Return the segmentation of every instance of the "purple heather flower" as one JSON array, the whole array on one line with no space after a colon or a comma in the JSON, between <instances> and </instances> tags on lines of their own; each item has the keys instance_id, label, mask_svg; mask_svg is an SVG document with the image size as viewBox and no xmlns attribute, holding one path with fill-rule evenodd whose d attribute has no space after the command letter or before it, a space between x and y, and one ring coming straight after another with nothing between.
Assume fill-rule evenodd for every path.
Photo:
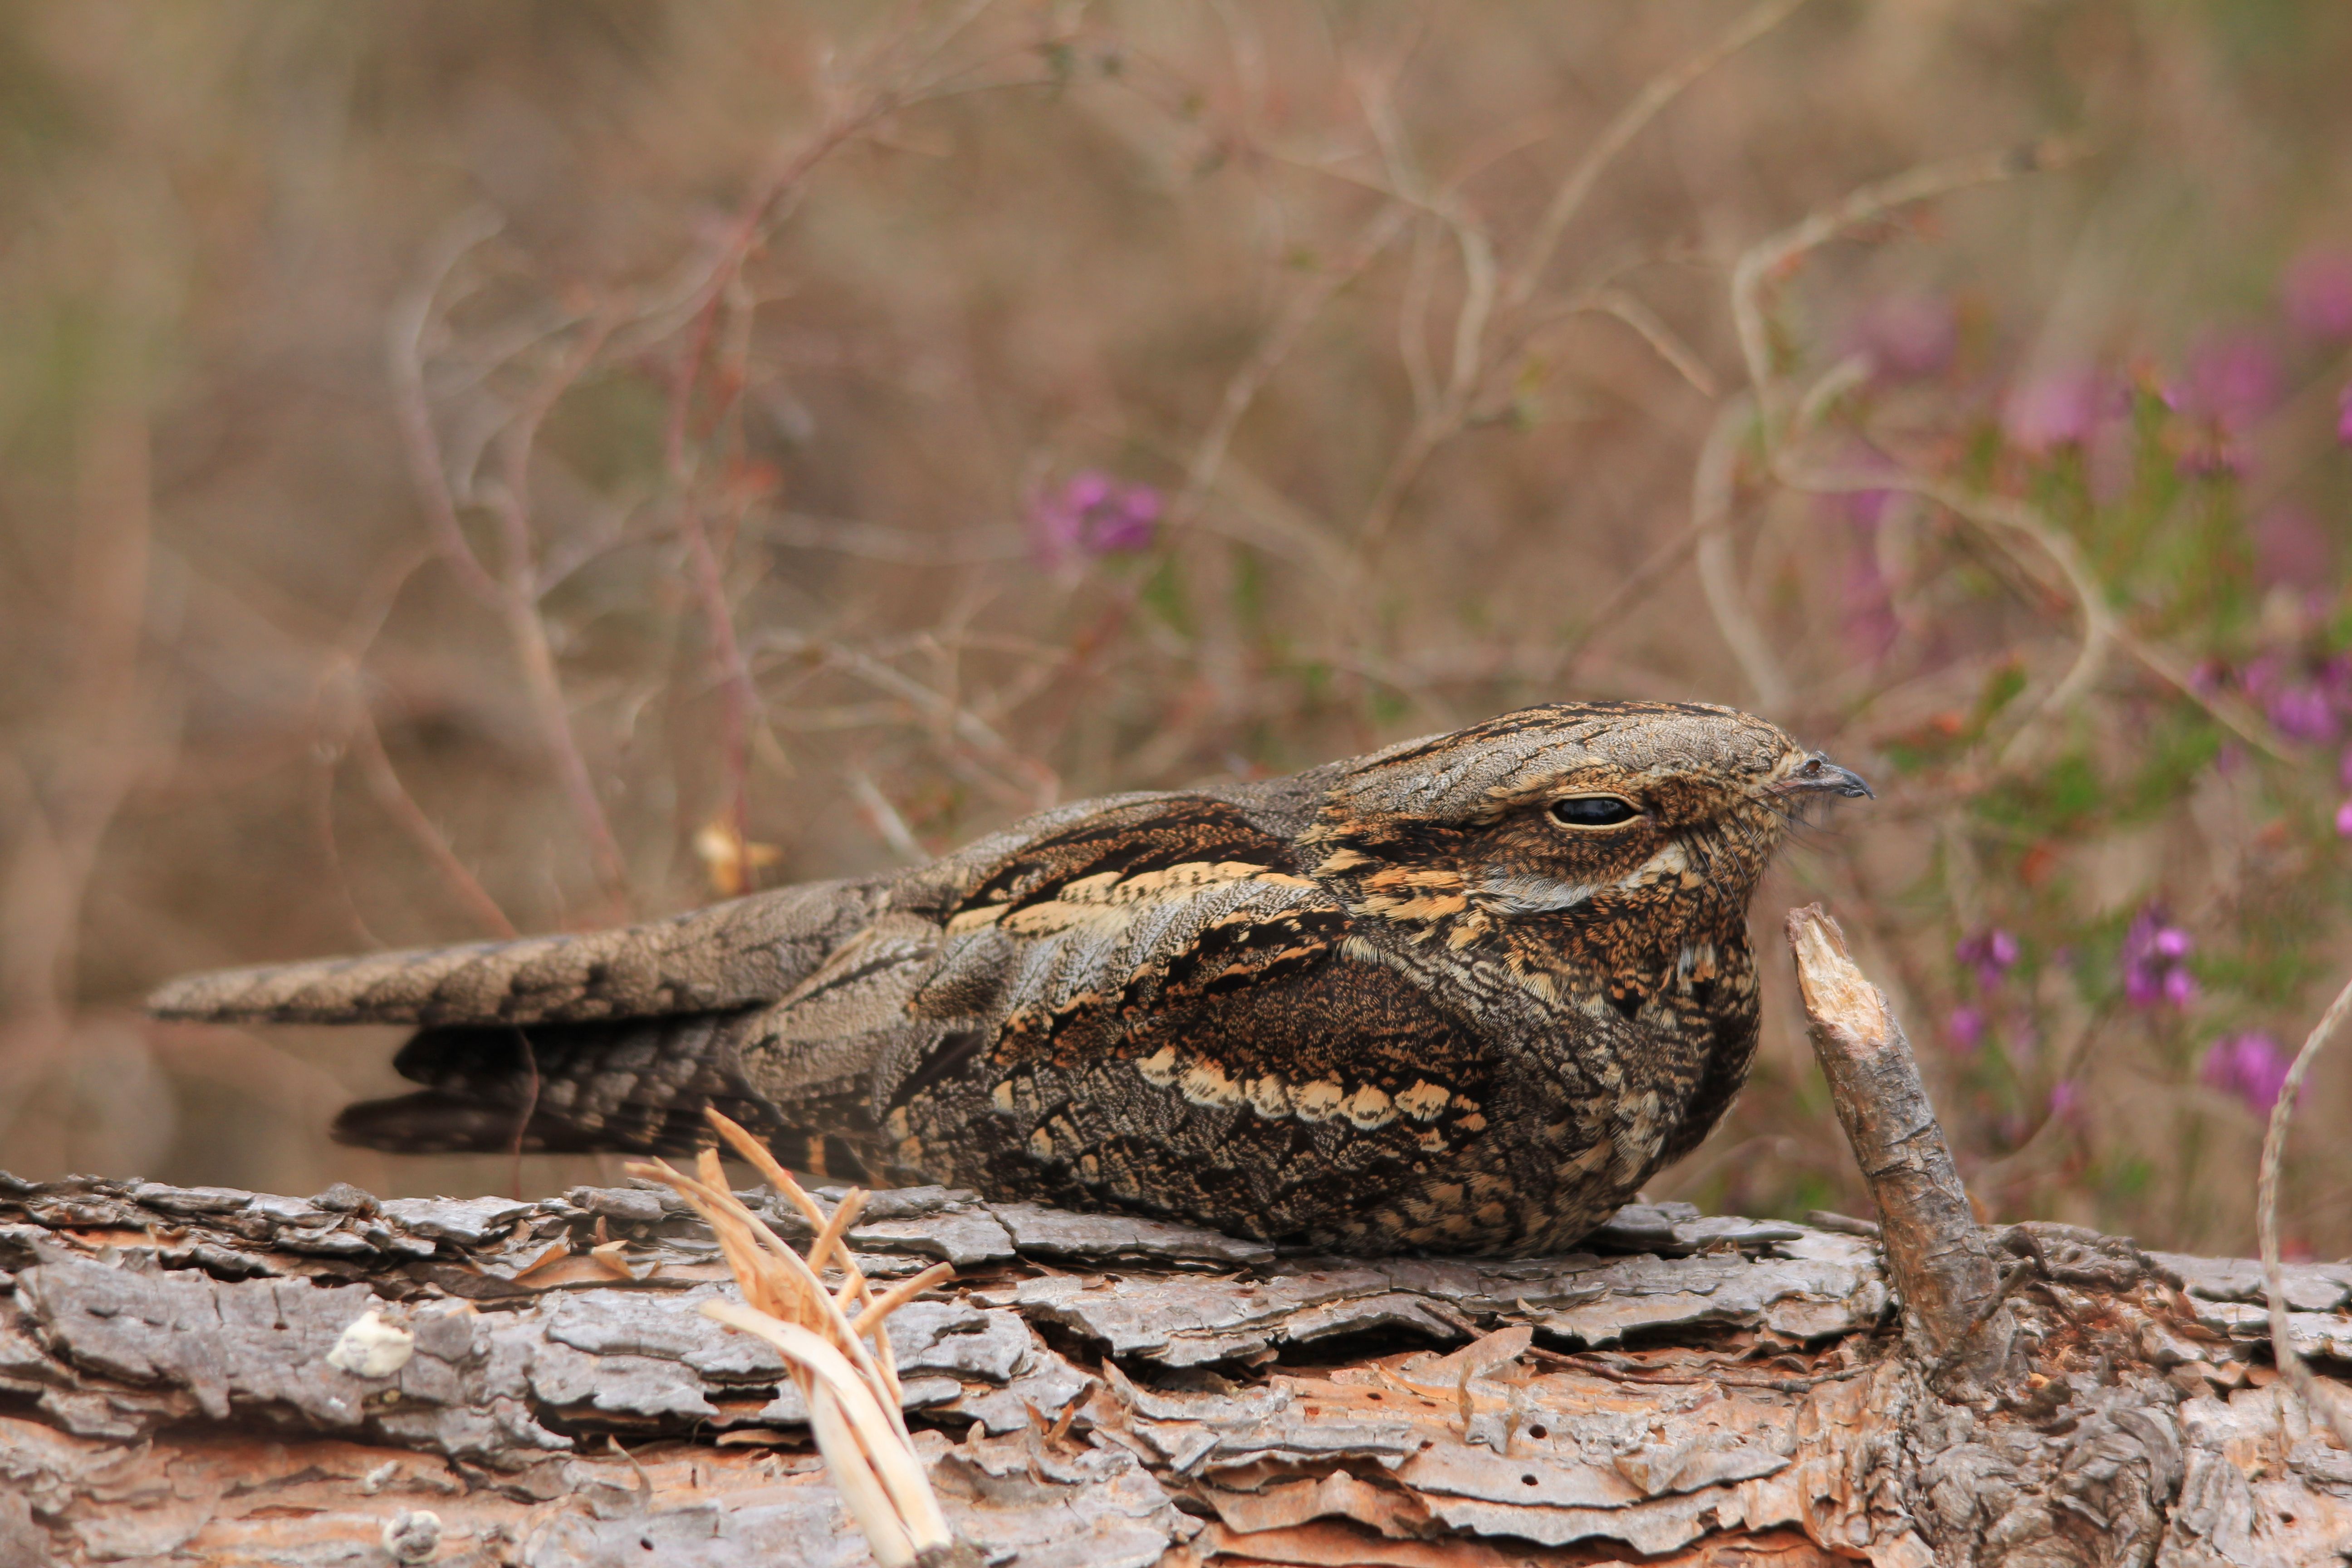
<instances>
[{"instance_id":1,"label":"purple heather flower","mask_svg":"<svg viewBox=\"0 0 2352 1568\"><path fill-rule=\"evenodd\" d=\"M2347 799L2338 806L2334 819L2336 831L2341 837L2352 837L2352 799Z\"/></svg>"},{"instance_id":2,"label":"purple heather flower","mask_svg":"<svg viewBox=\"0 0 2352 1568\"><path fill-rule=\"evenodd\" d=\"M1936 375L1949 367L1958 343L1958 317L1949 300L1931 295L1911 295L1881 300L1867 307L1854 325L1853 336L1878 374L1892 379L1919 379Z\"/></svg>"},{"instance_id":3,"label":"purple heather flower","mask_svg":"<svg viewBox=\"0 0 2352 1568\"><path fill-rule=\"evenodd\" d=\"M2338 730L2337 715L2326 694L2315 687L2305 685L2288 689L2271 697L2265 707L2272 724L2283 734L2294 741L2323 742L2334 739Z\"/></svg>"},{"instance_id":4,"label":"purple heather flower","mask_svg":"<svg viewBox=\"0 0 2352 1568\"><path fill-rule=\"evenodd\" d=\"M2003 400L2000 415L2001 426L2011 442L2028 452L2039 454L2067 445L2080 446L2087 443L2109 398L2106 378L2094 367L2080 364L2044 372L2014 385Z\"/></svg>"},{"instance_id":5,"label":"purple heather flower","mask_svg":"<svg viewBox=\"0 0 2352 1568\"><path fill-rule=\"evenodd\" d=\"M2288 320L2298 331L2325 340L2340 341L2352 337L2352 253L2334 249L2314 248L2297 255L2284 270L2281 282L2282 305Z\"/></svg>"},{"instance_id":6,"label":"purple heather flower","mask_svg":"<svg viewBox=\"0 0 2352 1568\"><path fill-rule=\"evenodd\" d=\"M1032 549L1043 565L1057 567L1076 558L1141 550L1150 545L1164 505L1160 492L1148 485L1120 485L1101 471L1085 470L1073 476L1058 489L1033 501L1029 517Z\"/></svg>"},{"instance_id":7,"label":"purple heather flower","mask_svg":"<svg viewBox=\"0 0 2352 1568\"><path fill-rule=\"evenodd\" d=\"M1979 1047L1986 1030L1986 1020L1982 1011L1973 1006L1962 1005L1954 1008L1947 1017L1947 1031L1954 1053L1964 1056L1973 1055Z\"/></svg>"},{"instance_id":8,"label":"purple heather flower","mask_svg":"<svg viewBox=\"0 0 2352 1568\"><path fill-rule=\"evenodd\" d=\"M2183 1007L2197 995L2197 983L2183 962L2194 946L2187 931L2167 923L2158 906L2146 905L2134 919L2126 935L2121 953L2126 997L2136 1006L2151 1007L2160 1003Z\"/></svg>"},{"instance_id":9,"label":"purple heather flower","mask_svg":"<svg viewBox=\"0 0 2352 1568\"><path fill-rule=\"evenodd\" d=\"M1885 579L1879 570L1874 553L1866 539L1849 554L1842 582L1842 629L1850 648L1862 660L1875 662L1894 645L1900 629Z\"/></svg>"},{"instance_id":10,"label":"purple heather flower","mask_svg":"<svg viewBox=\"0 0 2352 1568\"><path fill-rule=\"evenodd\" d=\"M2227 434L2241 435L2273 408L2281 393L2281 374L2274 353L2260 336L2243 331L2213 334L2203 340L2189 354L2185 381L2167 397L2179 411L2213 421Z\"/></svg>"},{"instance_id":11,"label":"purple heather flower","mask_svg":"<svg viewBox=\"0 0 2352 1568\"><path fill-rule=\"evenodd\" d=\"M2352 446L2352 384L2347 384L2339 395L2339 416L2336 431L2340 444Z\"/></svg>"},{"instance_id":12,"label":"purple heather flower","mask_svg":"<svg viewBox=\"0 0 2352 1568\"><path fill-rule=\"evenodd\" d=\"M2282 1091L2291 1061L2287 1054L2273 1037L2256 1031L2223 1037L2210 1047L2201 1065L2199 1078L2208 1087L2238 1096L2256 1116L2268 1116Z\"/></svg>"},{"instance_id":13,"label":"purple heather flower","mask_svg":"<svg viewBox=\"0 0 2352 1568\"><path fill-rule=\"evenodd\" d=\"M2083 1119L2084 1108L2081 1089L2072 1079L2061 1079L2052 1087L2048 1100L2050 1116L2061 1121L2079 1125Z\"/></svg>"},{"instance_id":14,"label":"purple heather flower","mask_svg":"<svg viewBox=\"0 0 2352 1568\"><path fill-rule=\"evenodd\" d=\"M1995 926L1964 940L1955 947L1956 962L1975 967L1980 990L1990 992L2000 984L2007 971L2016 963L2021 952L2015 936Z\"/></svg>"},{"instance_id":15,"label":"purple heather flower","mask_svg":"<svg viewBox=\"0 0 2352 1568\"><path fill-rule=\"evenodd\" d=\"M2331 553L2328 533L2308 510L2292 503L2283 503L2265 510L2253 526L2257 579L2266 586L2283 584L2305 588L2327 580Z\"/></svg>"}]
</instances>

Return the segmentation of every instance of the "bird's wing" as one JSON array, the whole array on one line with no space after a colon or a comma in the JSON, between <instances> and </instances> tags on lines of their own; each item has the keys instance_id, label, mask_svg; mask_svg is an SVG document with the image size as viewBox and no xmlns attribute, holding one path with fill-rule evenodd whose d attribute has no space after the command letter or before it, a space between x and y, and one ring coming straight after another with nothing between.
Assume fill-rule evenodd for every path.
<instances>
[{"instance_id":1,"label":"bird's wing","mask_svg":"<svg viewBox=\"0 0 2352 1568\"><path fill-rule=\"evenodd\" d=\"M201 973L172 982L149 997L149 1009L159 1016L210 1022L470 1025L579 1022L733 1009L773 1001L786 994L846 937L869 924L889 898L887 878L808 884L761 893L635 927Z\"/></svg>"},{"instance_id":2,"label":"bird's wing","mask_svg":"<svg viewBox=\"0 0 2352 1568\"><path fill-rule=\"evenodd\" d=\"M964 1184L1066 1203L1137 1203L1251 1234L1289 1235L1327 1229L1358 1209L1399 1199L1429 1161L1479 1131L1491 1073L1475 1037L1355 930L1349 911L1301 869L1287 840L1264 830L1234 803L1196 795L1165 797L1108 811L1017 846L941 913L940 950L906 1000L909 1016L933 1021L924 1051L878 1073L873 1106L908 1163Z\"/></svg>"},{"instance_id":3,"label":"bird's wing","mask_svg":"<svg viewBox=\"0 0 2352 1568\"><path fill-rule=\"evenodd\" d=\"M1205 795L1167 795L1099 812L1058 831L1029 838L976 874L961 898L940 911L940 953L908 1004L914 1015L943 1020L982 1020L999 1026L1002 1050L1046 1047L1061 1020L1109 1005L1131 1012L1148 1010L1171 980L1208 971L1232 990L1284 965L1297 965L1323 954L1347 926L1346 911L1300 869L1289 845L1257 827L1235 806Z\"/></svg>"}]
</instances>

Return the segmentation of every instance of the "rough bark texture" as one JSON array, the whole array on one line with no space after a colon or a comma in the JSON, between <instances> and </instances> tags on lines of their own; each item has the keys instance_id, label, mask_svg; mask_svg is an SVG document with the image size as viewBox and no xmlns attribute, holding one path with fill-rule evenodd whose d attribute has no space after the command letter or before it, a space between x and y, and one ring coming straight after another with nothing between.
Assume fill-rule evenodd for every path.
<instances>
[{"instance_id":1,"label":"rough bark texture","mask_svg":"<svg viewBox=\"0 0 2352 1568\"><path fill-rule=\"evenodd\" d=\"M2034 1272L2019 1291L2013 1388L1974 1407L1941 1400L1897 1333L1877 1247L1812 1226L1702 1217L1679 1205L1629 1208L1586 1254L1517 1262L1297 1258L1182 1227L996 1204L932 1188L879 1194L854 1242L877 1276L954 1260L958 1284L903 1311L890 1329L932 1470L956 1528L1000 1561L1079 1564L1234 1560L1307 1563L1735 1563L2123 1562L2327 1563L2352 1536L2352 1459L2313 1428L2263 1363L2260 1272L2252 1263L2143 1255L2126 1243L2043 1226L2004 1233ZM0 1184L0 1563L852 1563L866 1560L819 1468L778 1363L691 1310L725 1283L698 1223L648 1188L577 1189L562 1201L292 1199L127 1183ZM2352 1267L2292 1268L2295 1339L2316 1358L2352 1360Z\"/></svg>"},{"instance_id":2,"label":"rough bark texture","mask_svg":"<svg viewBox=\"0 0 2352 1568\"><path fill-rule=\"evenodd\" d=\"M2173 1257L2061 1226L1976 1226L1893 1016L1816 910L1790 924L1817 1043L1885 1223L1812 1226L1702 1216L1685 1205L1632 1205L1572 1256L1507 1261L1304 1258L1180 1226L992 1203L939 1187L878 1194L848 1236L869 1275L887 1279L947 1259L960 1275L888 1322L919 1444L955 1531L991 1563L1055 1564L2262 1564L2335 1563L2352 1551L2352 1461L2270 1368L2262 1271L2252 1261ZM0 1175L0 1565L108 1563L646 1564L869 1563L807 1438L804 1409L772 1352L694 1310L730 1284L704 1227L666 1190L580 1188L557 1200L376 1200L344 1187L306 1200L84 1178L34 1184ZM2291 1342L2324 1367L2352 1363L2352 1265L2286 1271ZM798 1213L752 1198L783 1235L809 1234Z\"/></svg>"}]
</instances>

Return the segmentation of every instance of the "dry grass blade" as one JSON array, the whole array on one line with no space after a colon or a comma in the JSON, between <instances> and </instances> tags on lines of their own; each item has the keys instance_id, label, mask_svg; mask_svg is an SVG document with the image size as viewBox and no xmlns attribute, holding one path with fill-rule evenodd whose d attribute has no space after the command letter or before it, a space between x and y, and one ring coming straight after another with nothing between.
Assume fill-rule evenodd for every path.
<instances>
[{"instance_id":1,"label":"dry grass blade","mask_svg":"<svg viewBox=\"0 0 2352 1568\"><path fill-rule=\"evenodd\" d=\"M819 1232L805 1260L727 1187L716 1150L703 1150L692 1176L658 1161L633 1163L630 1170L672 1187L709 1224L744 1300L704 1302L704 1315L773 1345L809 1406L812 1431L841 1496L883 1568L914 1568L964 1561L970 1553L952 1540L916 1452L900 1408L901 1392L885 1327L888 1314L952 1273L946 1264L935 1265L877 1298L843 1238L864 1205L865 1193L853 1189L828 1216L759 1142L732 1121L710 1111L709 1121ZM845 1276L839 1290L827 1290L821 1275L829 1263Z\"/></svg>"}]
</instances>

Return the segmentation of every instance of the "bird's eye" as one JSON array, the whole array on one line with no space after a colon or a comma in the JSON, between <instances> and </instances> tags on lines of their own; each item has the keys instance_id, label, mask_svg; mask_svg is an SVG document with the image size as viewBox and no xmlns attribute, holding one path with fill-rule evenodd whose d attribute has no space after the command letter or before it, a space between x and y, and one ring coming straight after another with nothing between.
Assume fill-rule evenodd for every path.
<instances>
[{"instance_id":1,"label":"bird's eye","mask_svg":"<svg viewBox=\"0 0 2352 1568\"><path fill-rule=\"evenodd\" d=\"M1593 795L1565 797L1552 803L1549 811L1554 820L1564 826L1589 828L1614 826L1633 820L1640 815L1636 807L1623 798L1614 795Z\"/></svg>"}]
</instances>

